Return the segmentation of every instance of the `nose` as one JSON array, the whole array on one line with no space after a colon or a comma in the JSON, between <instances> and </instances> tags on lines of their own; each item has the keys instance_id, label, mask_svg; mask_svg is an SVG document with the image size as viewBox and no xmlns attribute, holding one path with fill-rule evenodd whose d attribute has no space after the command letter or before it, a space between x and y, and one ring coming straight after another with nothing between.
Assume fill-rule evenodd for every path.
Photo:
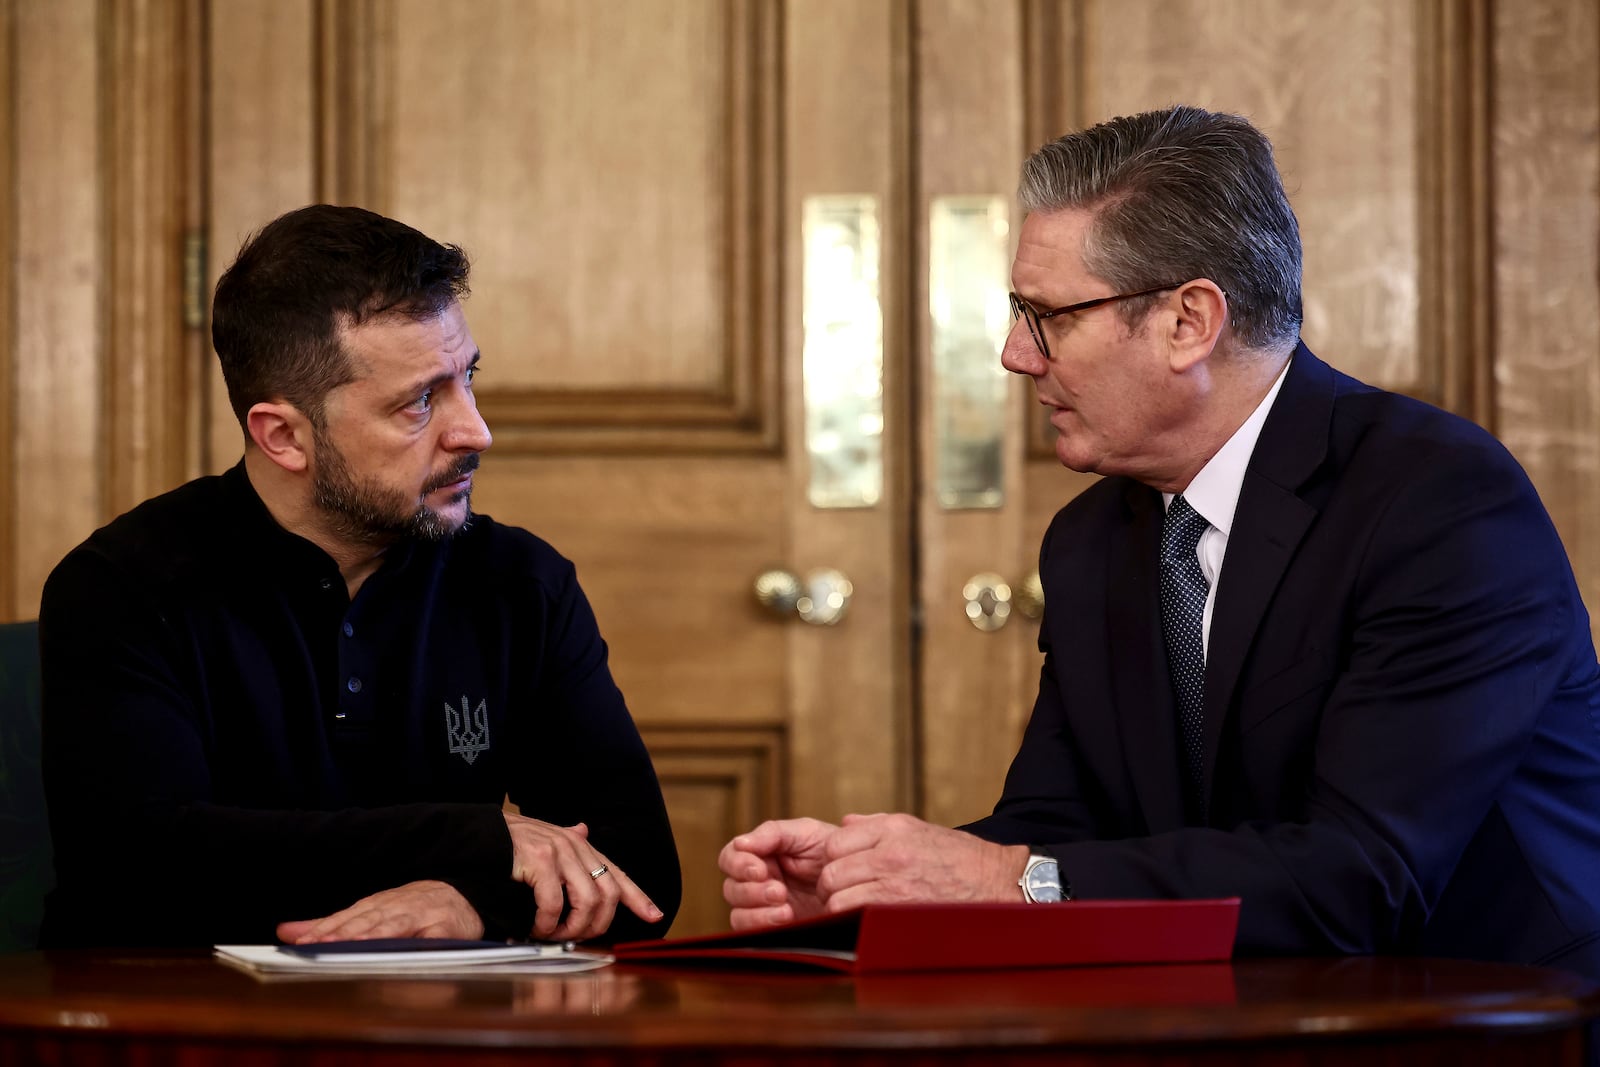
<instances>
[{"instance_id":1,"label":"nose","mask_svg":"<svg viewBox=\"0 0 1600 1067\"><path fill-rule=\"evenodd\" d=\"M1001 362L1006 371L1035 378L1045 373L1047 364L1025 322L1019 318L1013 322L1001 351Z\"/></svg>"},{"instance_id":2,"label":"nose","mask_svg":"<svg viewBox=\"0 0 1600 1067\"><path fill-rule=\"evenodd\" d=\"M443 444L447 450L455 452L483 452L492 445L492 434L477 408L475 398L468 392L463 404L459 406L455 419L444 437Z\"/></svg>"}]
</instances>

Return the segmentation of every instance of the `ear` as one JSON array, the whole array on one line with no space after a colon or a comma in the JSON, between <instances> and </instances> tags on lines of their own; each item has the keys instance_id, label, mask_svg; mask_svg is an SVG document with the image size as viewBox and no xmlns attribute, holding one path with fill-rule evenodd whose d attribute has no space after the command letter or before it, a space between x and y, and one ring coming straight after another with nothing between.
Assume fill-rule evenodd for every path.
<instances>
[{"instance_id":1,"label":"ear","mask_svg":"<svg viewBox=\"0 0 1600 1067\"><path fill-rule=\"evenodd\" d=\"M1216 346L1228 321L1228 300L1222 289L1209 279L1201 278L1189 282L1179 288L1170 307L1178 313L1169 335L1169 361L1173 370L1182 373L1209 357Z\"/></svg>"},{"instance_id":2,"label":"ear","mask_svg":"<svg viewBox=\"0 0 1600 1067\"><path fill-rule=\"evenodd\" d=\"M249 437L265 456L284 470L297 473L305 470L308 466L312 435L309 421L294 405L284 402L262 402L254 405L247 413L246 424Z\"/></svg>"}]
</instances>

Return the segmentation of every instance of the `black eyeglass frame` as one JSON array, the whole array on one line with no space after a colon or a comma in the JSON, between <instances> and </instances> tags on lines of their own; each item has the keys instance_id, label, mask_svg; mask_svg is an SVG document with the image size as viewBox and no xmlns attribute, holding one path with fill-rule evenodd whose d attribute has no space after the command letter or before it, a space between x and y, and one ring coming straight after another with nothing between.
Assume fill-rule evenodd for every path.
<instances>
[{"instance_id":1,"label":"black eyeglass frame","mask_svg":"<svg viewBox=\"0 0 1600 1067\"><path fill-rule=\"evenodd\" d=\"M1096 298L1044 311L1039 310L1014 292L1008 293L1013 323L1020 317L1027 322L1029 332L1044 359L1050 361L1051 357L1042 324L1044 320L1058 316L1077 313L1107 304L1176 289L1187 283L1181 282L1151 288L1135 292Z\"/></svg>"}]
</instances>

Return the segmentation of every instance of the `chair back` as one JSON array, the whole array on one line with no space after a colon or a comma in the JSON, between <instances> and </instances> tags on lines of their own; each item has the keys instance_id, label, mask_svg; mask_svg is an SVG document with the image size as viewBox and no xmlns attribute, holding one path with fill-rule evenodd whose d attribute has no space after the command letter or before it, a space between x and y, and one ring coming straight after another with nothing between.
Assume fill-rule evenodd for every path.
<instances>
[{"instance_id":1,"label":"chair back","mask_svg":"<svg viewBox=\"0 0 1600 1067\"><path fill-rule=\"evenodd\" d=\"M40 730L41 678L37 622L0 623L0 953L31 950L36 947L45 896L54 883L51 844L41 773L41 734Z\"/></svg>"}]
</instances>

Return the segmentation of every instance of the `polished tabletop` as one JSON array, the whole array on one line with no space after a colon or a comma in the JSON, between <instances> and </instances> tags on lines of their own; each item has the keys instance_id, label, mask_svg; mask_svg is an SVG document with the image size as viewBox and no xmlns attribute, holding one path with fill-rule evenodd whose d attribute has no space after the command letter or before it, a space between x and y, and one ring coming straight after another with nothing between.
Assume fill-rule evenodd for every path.
<instances>
[{"instance_id":1,"label":"polished tabletop","mask_svg":"<svg viewBox=\"0 0 1600 1067\"><path fill-rule=\"evenodd\" d=\"M690 969L628 964L567 976L258 979L196 952L103 951L39 952L0 958L0 1062L163 1062L180 1050L183 1063L228 1062L248 1049L251 1063L333 1061L359 1050L359 1063L423 1063L444 1050L450 1063L566 1062L592 1064L693 1059L699 1062L892 1062L1202 1062L1303 1063L1314 1050L1316 1062L1384 1063L1384 1049L1408 1063L1581 1063L1585 1023L1600 1014L1600 987L1560 971L1459 961L1386 958L1266 959L1214 964L849 976L766 970Z\"/></svg>"}]
</instances>

